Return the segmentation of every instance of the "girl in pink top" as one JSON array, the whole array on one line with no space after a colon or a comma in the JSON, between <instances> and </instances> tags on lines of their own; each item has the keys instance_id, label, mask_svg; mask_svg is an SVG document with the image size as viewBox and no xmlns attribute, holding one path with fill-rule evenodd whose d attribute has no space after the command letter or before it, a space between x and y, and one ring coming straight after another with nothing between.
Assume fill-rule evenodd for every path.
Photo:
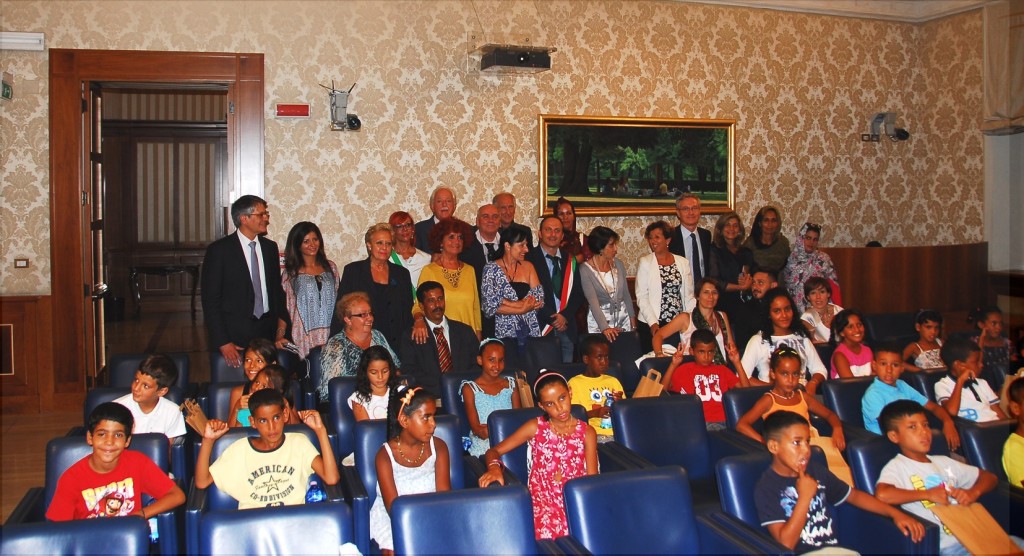
<instances>
[{"instance_id":1,"label":"girl in pink top","mask_svg":"<svg viewBox=\"0 0 1024 556\"><path fill-rule=\"evenodd\" d=\"M868 376L872 374L871 364L873 359L872 350L863 343L865 329L860 311L852 309L847 309L842 311L833 319L830 343L835 347L831 360L831 378L847 378L857 376Z\"/></svg>"}]
</instances>

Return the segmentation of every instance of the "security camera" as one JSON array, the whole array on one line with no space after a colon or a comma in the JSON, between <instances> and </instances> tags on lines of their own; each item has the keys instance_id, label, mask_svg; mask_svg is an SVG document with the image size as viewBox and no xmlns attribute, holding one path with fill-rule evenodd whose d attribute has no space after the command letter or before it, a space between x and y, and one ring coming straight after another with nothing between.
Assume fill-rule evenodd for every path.
<instances>
[{"instance_id":1,"label":"security camera","mask_svg":"<svg viewBox=\"0 0 1024 556\"><path fill-rule=\"evenodd\" d=\"M896 114L893 112L883 112L875 115L870 124L870 134L862 134L862 140L867 141L878 141L882 133L887 136L894 142L905 141L909 139L910 133L905 129L895 127Z\"/></svg>"},{"instance_id":2,"label":"security camera","mask_svg":"<svg viewBox=\"0 0 1024 556\"><path fill-rule=\"evenodd\" d=\"M902 128L894 128L893 133L888 135L893 142L904 141L908 140L911 134L906 130Z\"/></svg>"}]
</instances>

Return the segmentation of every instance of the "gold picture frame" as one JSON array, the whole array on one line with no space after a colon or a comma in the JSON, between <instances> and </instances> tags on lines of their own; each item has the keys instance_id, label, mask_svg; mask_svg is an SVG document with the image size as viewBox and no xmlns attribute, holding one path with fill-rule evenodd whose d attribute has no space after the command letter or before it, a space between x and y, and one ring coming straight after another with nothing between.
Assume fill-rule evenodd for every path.
<instances>
[{"instance_id":1,"label":"gold picture frame","mask_svg":"<svg viewBox=\"0 0 1024 556\"><path fill-rule=\"evenodd\" d=\"M579 116L540 114L538 118L539 148L539 191L541 215L553 212L555 200L563 196L575 204L577 216L628 215L658 215L674 213L674 201L679 194L690 191L700 195L703 213L724 213L733 210L735 191L735 119L694 119Z\"/></svg>"}]
</instances>

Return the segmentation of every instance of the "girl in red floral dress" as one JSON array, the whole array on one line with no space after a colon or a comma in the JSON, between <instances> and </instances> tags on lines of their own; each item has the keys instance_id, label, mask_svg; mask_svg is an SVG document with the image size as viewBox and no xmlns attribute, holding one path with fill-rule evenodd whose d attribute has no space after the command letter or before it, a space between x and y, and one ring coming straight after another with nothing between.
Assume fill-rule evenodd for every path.
<instances>
[{"instance_id":1,"label":"girl in red floral dress","mask_svg":"<svg viewBox=\"0 0 1024 556\"><path fill-rule=\"evenodd\" d=\"M528 442L530 467L528 483L533 503L535 534L538 539L554 539L568 534L562 485L574 478L598 473L598 465L596 431L586 422L575 418L571 413L571 393L564 377L554 371L540 374L534 385L534 396L545 415L529 421L495 447L488 449L484 456L489 469L479 480L481 488L495 481L504 484L500 459L502 455Z\"/></svg>"}]
</instances>

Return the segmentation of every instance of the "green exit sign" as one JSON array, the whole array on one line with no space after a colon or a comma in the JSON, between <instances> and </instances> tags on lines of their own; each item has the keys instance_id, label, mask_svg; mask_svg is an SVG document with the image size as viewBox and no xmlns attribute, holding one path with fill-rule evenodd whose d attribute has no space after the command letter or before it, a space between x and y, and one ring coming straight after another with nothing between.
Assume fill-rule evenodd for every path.
<instances>
[{"instance_id":1,"label":"green exit sign","mask_svg":"<svg viewBox=\"0 0 1024 556\"><path fill-rule=\"evenodd\" d=\"M3 81L2 84L2 90L0 90L0 98L7 100L13 100L13 88L9 82Z\"/></svg>"}]
</instances>

